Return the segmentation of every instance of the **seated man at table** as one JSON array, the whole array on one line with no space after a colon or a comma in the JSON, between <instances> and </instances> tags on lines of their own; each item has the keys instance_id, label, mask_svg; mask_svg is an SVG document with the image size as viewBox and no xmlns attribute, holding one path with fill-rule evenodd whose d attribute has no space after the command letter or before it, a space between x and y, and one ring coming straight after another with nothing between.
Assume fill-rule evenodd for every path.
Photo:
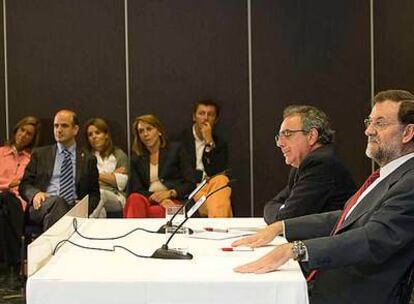
<instances>
[{"instance_id":1,"label":"seated man at table","mask_svg":"<svg viewBox=\"0 0 414 304\"><path fill-rule=\"evenodd\" d=\"M377 163L381 169L375 171L355 194L347 202L344 211L339 210L320 214L310 215L276 222L257 234L232 243L234 246L245 245L256 247L269 243L278 235L283 232L289 243L277 247L258 260L235 268L235 272L248 273L263 273L275 270L292 258L300 262L304 269L311 270L307 278L312 304L334 303L338 304L355 303L398 304L409 297L407 283L414 261L414 96L409 92L401 90L389 90L377 94L374 98L374 106L369 117L365 120L367 141L366 155Z\"/></svg>"},{"instance_id":2,"label":"seated man at table","mask_svg":"<svg viewBox=\"0 0 414 304\"><path fill-rule=\"evenodd\" d=\"M42 226L45 231L62 217L78 200L89 194L89 214L95 209L100 199L97 164L96 158L91 154L82 152L77 146L75 138L79 130L79 123L76 115L73 111L67 110L62 110L57 112L54 118L54 134L57 144L41 147L34 150L30 161L26 168L23 178L20 184L19 191L23 199L27 201L30 205L29 210L29 217L31 221Z\"/></svg>"},{"instance_id":3,"label":"seated man at table","mask_svg":"<svg viewBox=\"0 0 414 304\"><path fill-rule=\"evenodd\" d=\"M315 107L307 105L295 105L285 108L283 115L283 120L278 133L275 137L276 144L284 155L286 164L292 167L290 172L287 186L264 206L264 220L269 224L279 220L310 214L342 209L344 203L355 191L355 185L350 173L334 151L333 143L334 139L334 131L330 128L329 119L323 111Z\"/></svg>"}]
</instances>

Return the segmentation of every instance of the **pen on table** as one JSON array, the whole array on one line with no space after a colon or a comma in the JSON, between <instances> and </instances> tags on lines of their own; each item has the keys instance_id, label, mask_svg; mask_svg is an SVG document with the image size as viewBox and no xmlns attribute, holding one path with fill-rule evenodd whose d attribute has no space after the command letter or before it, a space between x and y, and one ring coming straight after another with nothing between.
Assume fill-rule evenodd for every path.
<instances>
[{"instance_id":1,"label":"pen on table","mask_svg":"<svg viewBox=\"0 0 414 304\"><path fill-rule=\"evenodd\" d=\"M227 252L248 251L254 251L254 248L248 247L223 247L225 248L221 248L221 250Z\"/></svg>"},{"instance_id":2,"label":"pen on table","mask_svg":"<svg viewBox=\"0 0 414 304\"><path fill-rule=\"evenodd\" d=\"M210 232L220 232L227 233L228 231L228 229L215 228L209 227L205 227L204 230Z\"/></svg>"}]
</instances>

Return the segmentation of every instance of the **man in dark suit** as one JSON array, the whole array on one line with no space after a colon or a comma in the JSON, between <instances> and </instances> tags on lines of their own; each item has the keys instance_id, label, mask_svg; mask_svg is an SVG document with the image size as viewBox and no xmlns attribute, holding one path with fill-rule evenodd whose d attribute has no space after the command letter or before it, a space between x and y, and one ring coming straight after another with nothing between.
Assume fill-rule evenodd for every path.
<instances>
[{"instance_id":1,"label":"man in dark suit","mask_svg":"<svg viewBox=\"0 0 414 304\"><path fill-rule=\"evenodd\" d=\"M414 256L414 97L410 92L399 90L391 90L378 93L374 99L374 106L368 119L364 120L366 127L365 133L368 138L366 154L380 166L348 202L344 210L305 216L274 223L256 235L237 241L233 245L261 246L269 242L276 236L283 232L289 243L279 246L257 261L235 268L235 272L246 272L263 273L275 270L292 258L300 262L303 267L312 271L308 277L311 303L366 303L387 304L400 303L408 293L407 283L408 275L413 266Z\"/></svg>"},{"instance_id":2,"label":"man in dark suit","mask_svg":"<svg viewBox=\"0 0 414 304\"><path fill-rule=\"evenodd\" d=\"M285 158L285 163L293 167L290 172L287 186L264 206L264 218L266 223L270 224L276 221L304 215L341 209L346 201L355 191L355 185L350 173L336 154L333 147L334 131L330 128L328 116L322 111L312 106L304 105L300 106L290 106L285 109L283 115L284 119L280 127L280 131L275 137L276 144L281 150Z\"/></svg>"},{"instance_id":3,"label":"man in dark suit","mask_svg":"<svg viewBox=\"0 0 414 304\"><path fill-rule=\"evenodd\" d=\"M57 112L54 118L54 133L56 144L39 148L33 151L31 159L26 168L25 173L19 187L19 191L22 197L30 204L29 213L30 220L38 224L42 224L44 231L51 226L58 220L74 205L76 201L83 198L84 196L89 195L89 212L93 211L96 207L99 201L100 197L97 166L95 157L80 151L76 144L75 138L79 130L79 125L76 114L72 111L68 110L62 110Z\"/></svg>"},{"instance_id":4,"label":"man in dark suit","mask_svg":"<svg viewBox=\"0 0 414 304\"><path fill-rule=\"evenodd\" d=\"M196 200L226 185L229 181L225 175L219 174L228 168L228 147L227 143L217 131L215 127L220 113L220 108L218 104L212 100L203 100L195 103L193 113L193 127L185 130L181 135L180 140L183 144L191 160L192 165L196 172L196 181L199 182L205 177L210 177L215 176L209 182L195 197ZM198 212L201 216L216 217L232 217L232 212L230 197L231 193L231 188L225 188L213 195L201 206Z\"/></svg>"}]
</instances>

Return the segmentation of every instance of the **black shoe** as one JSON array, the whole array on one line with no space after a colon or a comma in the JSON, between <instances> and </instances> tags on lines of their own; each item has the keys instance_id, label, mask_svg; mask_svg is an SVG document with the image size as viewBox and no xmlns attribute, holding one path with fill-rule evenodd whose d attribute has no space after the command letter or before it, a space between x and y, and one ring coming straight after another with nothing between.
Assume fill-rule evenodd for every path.
<instances>
[{"instance_id":1,"label":"black shoe","mask_svg":"<svg viewBox=\"0 0 414 304\"><path fill-rule=\"evenodd\" d=\"M6 286L11 290L21 290L22 286L23 286L21 278L19 272L20 274L20 266L19 268L16 264L15 266L10 267L9 274L6 283L7 283Z\"/></svg>"}]
</instances>

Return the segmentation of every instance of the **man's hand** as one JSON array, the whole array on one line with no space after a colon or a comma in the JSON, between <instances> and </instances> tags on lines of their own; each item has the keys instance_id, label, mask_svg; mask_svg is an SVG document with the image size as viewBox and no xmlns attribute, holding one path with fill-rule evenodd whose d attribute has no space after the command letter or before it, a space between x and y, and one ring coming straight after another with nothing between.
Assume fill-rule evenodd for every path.
<instances>
[{"instance_id":1,"label":"man's hand","mask_svg":"<svg viewBox=\"0 0 414 304\"><path fill-rule=\"evenodd\" d=\"M115 173L126 174L127 172L126 168L124 167L120 167L118 168L113 172Z\"/></svg>"},{"instance_id":2,"label":"man's hand","mask_svg":"<svg viewBox=\"0 0 414 304\"><path fill-rule=\"evenodd\" d=\"M43 192L39 192L34 196L33 201L33 206L35 210L36 210L40 208L42 203L45 201L48 196L47 193Z\"/></svg>"},{"instance_id":3,"label":"man's hand","mask_svg":"<svg viewBox=\"0 0 414 304\"><path fill-rule=\"evenodd\" d=\"M160 204L163 208L167 209L168 207L177 206L177 204L175 204L172 200L168 199L163 200Z\"/></svg>"},{"instance_id":4,"label":"man's hand","mask_svg":"<svg viewBox=\"0 0 414 304\"><path fill-rule=\"evenodd\" d=\"M212 132L212 128L210 124L211 123L205 122L201 127L201 131L203 138L205 142L205 143L210 144L213 142Z\"/></svg>"},{"instance_id":5,"label":"man's hand","mask_svg":"<svg viewBox=\"0 0 414 304\"><path fill-rule=\"evenodd\" d=\"M287 243L277 247L261 258L253 262L243 265L237 267L233 269L235 272L244 273L254 273L258 274L265 273L277 270L281 266L285 264L289 259L293 258L293 253L292 249L293 245L291 243Z\"/></svg>"},{"instance_id":6,"label":"man's hand","mask_svg":"<svg viewBox=\"0 0 414 304\"><path fill-rule=\"evenodd\" d=\"M16 187L20 184L20 179L15 179L11 181L8 186L9 189Z\"/></svg>"},{"instance_id":7,"label":"man's hand","mask_svg":"<svg viewBox=\"0 0 414 304\"><path fill-rule=\"evenodd\" d=\"M169 199L171 196L171 191L169 190L164 190L162 191L157 191L150 195L149 199L158 203L160 203L167 199Z\"/></svg>"},{"instance_id":8,"label":"man's hand","mask_svg":"<svg viewBox=\"0 0 414 304\"><path fill-rule=\"evenodd\" d=\"M232 243L233 248L234 247L240 246L259 247L265 245L269 243L277 236L282 232L283 228L282 222L280 221L276 222L262 230L253 235L240 239Z\"/></svg>"}]
</instances>

